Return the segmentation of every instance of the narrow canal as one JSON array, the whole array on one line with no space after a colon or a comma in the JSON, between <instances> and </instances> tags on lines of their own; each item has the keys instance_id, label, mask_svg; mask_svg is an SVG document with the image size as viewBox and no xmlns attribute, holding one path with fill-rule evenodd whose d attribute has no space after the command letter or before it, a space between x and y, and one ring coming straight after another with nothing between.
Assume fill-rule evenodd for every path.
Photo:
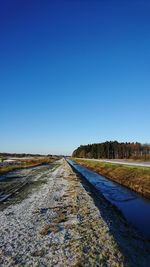
<instances>
[{"instance_id":1,"label":"narrow canal","mask_svg":"<svg viewBox=\"0 0 150 267\"><path fill-rule=\"evenodd\" d=\"M72 166L88 180L99 192L103 194L103 196L120 210L123 214L127 221L137 228L146 239L150 239L150 200L146 199L138 194L127 188L119 184L108 179L103 176L96 173L70 160L67 160L70 165Z\"/></svg>"}]
</instances>

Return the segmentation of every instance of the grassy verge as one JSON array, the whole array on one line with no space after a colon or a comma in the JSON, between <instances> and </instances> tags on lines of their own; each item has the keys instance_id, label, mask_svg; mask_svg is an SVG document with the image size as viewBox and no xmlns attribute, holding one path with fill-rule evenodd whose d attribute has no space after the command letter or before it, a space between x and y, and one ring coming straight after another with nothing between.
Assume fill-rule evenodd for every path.
<instances>
[{"instance_id":1,"label":"grassy verge","mask_svg":"<svg viewBox=\"0 0 150 267\"><path fill-rule=\"evenodd\" d=\"M6 173L12 171L19 169L29 168L32 167L44 164L49 164L59 159L59 157L34 157L36 158L28 159L20 159L18 160L19 164L17 165L12 165L4 166L0 167L0 174Z\"/></svg>"},{"instance_id":2,"label":"grassy verge","mask_svg":"<svg viewBox=\"0 0 150 267\"><path fill-rule=\"evenodd\" d=\"M107 163L94 161L95 160L84 160L73 158L73 160L82 165L108 178L125 186L141 194L145 197L150 199L150 168L138 167L133 166Z\"/></svg>"}]
</instances>

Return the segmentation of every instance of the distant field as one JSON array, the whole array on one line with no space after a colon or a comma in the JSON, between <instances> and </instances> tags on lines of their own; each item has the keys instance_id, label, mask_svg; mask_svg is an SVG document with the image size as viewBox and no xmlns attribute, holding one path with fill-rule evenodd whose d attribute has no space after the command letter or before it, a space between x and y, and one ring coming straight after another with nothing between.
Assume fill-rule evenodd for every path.
<instances>
[{"instance_id":1,"label":"distant field","mask_svg":"<svg viewBox=\"0 0 150 267\"><path fill-rule=\"evenodd\" d=\"M94 161L95 160L85 160L73 158L73 160L82 165L98 173L103 175L108 178L125 186L141 194L145 197L150 199L150 169L145 167L141 167L124 165L118 164Z\"/></svg>"},{"instance_id":2,"label":"distant field","mask_svg":"<svg viewBox=\"0 0 150 267\"><path fill-rule=\"evenodd\" d=\"M25 159L23 158L17 160L17 162L13 161L15 162L13 164L9 164L5 166L5 165L0 167L0 174L1 174L12 171L14 170L27 168L37 166L42 164L46 164L51 163L56 160L60 158L55 156L53 157L34 157L27 159L26 157Z\"/></svg>"}]
</instances>

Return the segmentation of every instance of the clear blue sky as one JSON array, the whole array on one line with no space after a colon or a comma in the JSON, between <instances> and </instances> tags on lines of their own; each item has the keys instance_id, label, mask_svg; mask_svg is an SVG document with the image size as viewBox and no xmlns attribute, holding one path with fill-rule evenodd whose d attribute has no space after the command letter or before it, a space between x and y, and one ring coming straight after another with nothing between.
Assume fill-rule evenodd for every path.
<instances>
[{"instance_id":1,"label":"clear blue sky","mask_svg":"<svg viewBox=\"0 0 150 267\"><path fill-rule=\"evenodd\" d=\"M67 154L71 153L78 145L109 140L149 142L150 138L150 1L138 0L93 0L89 1L81 0L55 1L45 0L5 0L0 3L0 116L0 151L5 152L60 153Z\"/></svg>"}]
</instances>

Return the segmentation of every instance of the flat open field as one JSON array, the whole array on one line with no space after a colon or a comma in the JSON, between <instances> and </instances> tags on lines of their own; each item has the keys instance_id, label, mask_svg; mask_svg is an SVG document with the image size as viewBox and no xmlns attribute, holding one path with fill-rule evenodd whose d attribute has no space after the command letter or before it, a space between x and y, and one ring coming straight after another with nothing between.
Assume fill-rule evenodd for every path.
<instances>
[{"instance_id":1,"label":"flat open field","mask_svg":"<svg viewBox=\"0 0 150 267\"><path fill-rule=\"evenodd\" d=\"M23 158L19 158L16 160L8 162L0 163L0 174L6 173L12 171L19 169L24 169L36 166L43 164L48 164L60 158L58 157L50 157L44 156L46 157L39 157Z\"/></svg>"}]
</instances>

